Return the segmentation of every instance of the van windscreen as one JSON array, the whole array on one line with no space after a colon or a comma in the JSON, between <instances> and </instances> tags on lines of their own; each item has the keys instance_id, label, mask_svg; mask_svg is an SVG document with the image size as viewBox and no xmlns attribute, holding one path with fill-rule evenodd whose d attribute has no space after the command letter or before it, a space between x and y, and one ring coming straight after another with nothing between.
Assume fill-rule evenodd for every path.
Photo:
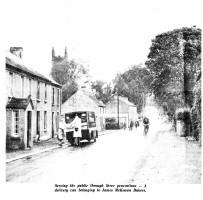
<instances>
[{"instance_id":1,"label":"van windscreen","mask_svg":"<svg viewBox=\"0 0 203 200\"><path fill-rule=\"evenodd\" d=\"M81 120L82 124L83 123L87 122L87 113L85 112L80 113L74 112L76 113L69 113L65 114L65 122L67 123L71 123L74 119L77 114L78 116Z\"/></svg>"}]
</instances>

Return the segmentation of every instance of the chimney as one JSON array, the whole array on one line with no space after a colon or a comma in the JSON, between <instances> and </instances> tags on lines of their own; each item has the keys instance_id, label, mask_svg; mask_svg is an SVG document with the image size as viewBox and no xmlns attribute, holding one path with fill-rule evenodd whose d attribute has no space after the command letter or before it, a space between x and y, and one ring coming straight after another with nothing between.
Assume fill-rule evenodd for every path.
<instances>
[{"instance_id":1,"label":"chimney","mask_svg":"<svg viewBox=\"0 0 203 200\"><path fill-rule=\"evenodd\" d=\"M10 47L10 52L15 55L21 58L22 58L22 54L23 48L21 47Z\"/></svg>"}]
</instances>

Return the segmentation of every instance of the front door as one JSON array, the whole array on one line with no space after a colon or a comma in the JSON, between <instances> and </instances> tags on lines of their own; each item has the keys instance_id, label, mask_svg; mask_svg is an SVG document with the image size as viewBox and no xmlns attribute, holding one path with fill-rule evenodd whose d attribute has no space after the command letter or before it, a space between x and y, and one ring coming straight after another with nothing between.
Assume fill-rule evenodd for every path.
<instances>
[{"instance_id":1,"label":"front door","mask_svg":"<svg viewBox=\"0 0 203 200\"><path fill-rule=\"evenodd\" d=\"M52 138L54 138L54 112L52 112Z\"/></svg>"},{"instance_id":2,"label":"front door","mask_svg":"<svg viewBox=\"0 0 203 200\"><path fill-rule=\"evenodd\" d=\"M32 126L31 128L32 122L31 124L32 118L32 111L28 111L27 114L27 142L26 146L29 147L31 147L31 143L30 145L31 139L31 130Z\"/></svg>"},{"instance_id":3,"label":"front door","mask_svg":"<svg viewBox=\"0 0 203 200\"><path fill-rule=\"evenodd\" d=\"M40 137L40 111L37 111L37 129L38 141Z\"/></svg>"}]
</instances>

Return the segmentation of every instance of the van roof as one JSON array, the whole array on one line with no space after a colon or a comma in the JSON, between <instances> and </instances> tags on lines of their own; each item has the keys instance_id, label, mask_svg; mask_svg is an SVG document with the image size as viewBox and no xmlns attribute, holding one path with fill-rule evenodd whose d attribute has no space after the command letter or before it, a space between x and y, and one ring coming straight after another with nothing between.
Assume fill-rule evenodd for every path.
<instances>
[{"instance_id":1,"label":"van roof","mask_svg":"<svg viewBox=\"0 0 203 200\"><path fill-rule=\"evenodd\" d=\"M90 113L91 112L92 113L96 113L92 111L75 111L73 112L69 112L64 114L69 114L82 113L86 112L87 114L87 112Z\"/></svg>"}]
</instances>

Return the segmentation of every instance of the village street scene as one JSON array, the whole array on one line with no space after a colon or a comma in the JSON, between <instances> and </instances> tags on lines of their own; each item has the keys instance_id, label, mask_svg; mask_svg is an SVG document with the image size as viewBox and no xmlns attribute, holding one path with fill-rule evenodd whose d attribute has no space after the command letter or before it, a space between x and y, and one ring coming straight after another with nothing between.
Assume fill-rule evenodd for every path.
<instances>
[{"instance_id":1,"label":"village street scene","mask_svg":"<svg viewBox=\"0 0 203 200\"><path fill-rule=\"evenodd\" d=\"M135 46L137 54L130 49L134 42L128 40L129 33L122 37L123 31L119 38L110 33L110 40L102 40L101 29L90 29L95 31L89 39L77 36L82 33L72 23L73 18L67 17L67 29L70 33L70 39L66 40L61 36L60 49L55 42L44 51L45 59L42 67L36 67L41 64L40 56L36 56L24 45L8 46L5 52L6 105L4 107L6 120L5 145L5 182L10 183L26 183L97 184L129 184L140 185L161 184L201 184L201 153L202 143L201 120L201 30L198 24L178 24L160 29L144 36L150 41L148 46ZM102 25L110 19L116 23L119 19L112 17L107 7L93 3L94 8L99 12L99 8L107 9L108 19L99 17L98 24ZM122 48L116 51L120 40L124 47L127 42L129 48ZM86 50L81 42L87 41L92 48ZM107 53L102 57L99 45L105 47ZM136 59L144 48L146 53L140 60ZM81 19L77 22L82 26L89 22ZM131 28L127 27L126 22L120 22L130 33ZM134 34L145 32L137 28ZM71 41L71 30L74 36ZM96 11L91 11L98 17ZM73 2L71 9L75 9ZM109 8L114 8L113 3Z\"/></svg>"}]
</instances>

